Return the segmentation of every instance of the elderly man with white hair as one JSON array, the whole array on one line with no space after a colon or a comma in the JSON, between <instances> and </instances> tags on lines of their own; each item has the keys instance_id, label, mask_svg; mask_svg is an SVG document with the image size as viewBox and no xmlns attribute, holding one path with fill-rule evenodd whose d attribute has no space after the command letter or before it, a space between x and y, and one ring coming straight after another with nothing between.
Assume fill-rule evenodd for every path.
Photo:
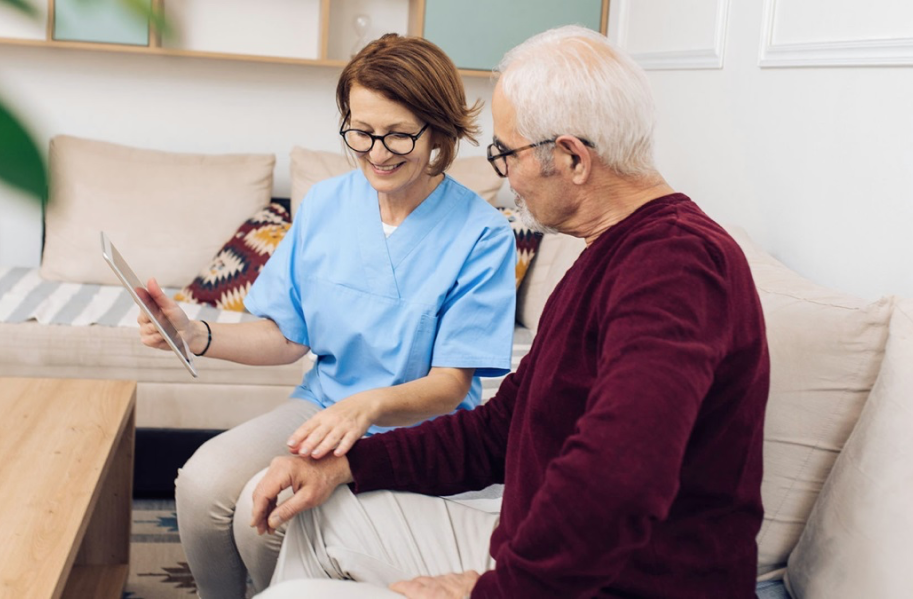
<instances>
[{"instance_id":1,"label":"elderly man with white hair","mask_svg":"<svg viewBox=\"0 0 913 599\"><path fill-rule=\"evenodd\" d=\"M652 158L653 104L644 72L599 34L579 27L565 27L539 34L510 51L501 63L492 105L495 137L488 151L491 165L511 182L519 206L544 228L585 239L587 247L556 288L545 307L532 349L491 400L478 408L358 441L347 455L316 460L293 455L276 459L254 493L254 526L264 533L291 519L273 583L263 597L348 596L467 597L754 597L757 554L755 539L761 524L762 429L769 382L769 363L762 311L747 263L736 243L685 195L674 192L655 169ZM500 515L476 510L442 496L497 484L505 485ZM291 486L294 495L277 505L279 492ZM359 582L333 583L313 579L339 579Z\"/></svg>"}]
</instances>

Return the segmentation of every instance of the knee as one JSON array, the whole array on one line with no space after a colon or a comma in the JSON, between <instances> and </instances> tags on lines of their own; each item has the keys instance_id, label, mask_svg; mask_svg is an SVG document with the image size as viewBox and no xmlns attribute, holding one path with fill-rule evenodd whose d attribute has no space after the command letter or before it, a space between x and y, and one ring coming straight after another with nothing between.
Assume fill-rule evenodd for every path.
<instances>
[{"instance_id":1,"label":"knee","mask_svg":"<svg viewBox=\"0 0 913 599\"><path fill-rule=\"evenodd\" d=\"M250 526L253 505L252 496L257 484L265 473L265 469L250 480L241 492L237 502L233 524L233 535L235 544L252 580L256 590L261 591L268 586L273 573L280 550L285 531L285 524L270 535L259 535L256 529Z\"/></svg>"},{"instance_id":2,"label":"knee","mask_svg":"<svg viewBox=\"0 0 913 599\"><path fill-rule=\"evenodd\" d=\"M232 482L231 457L220 448L217 437L204 443L178 471L175 483L175 500L179 511L187 512L201 508L208 512L212 506L223 504L228 511L233 511L238 489L234 488L241 485Z\"/></svg>"},{"instance_id":3,"label":"knee","mask_svg":"<svg viewBox=\"0 0 913 599\"><path fill-rule=\"evenodd\" d=\"M233 525L235 537L239 547L243 545L250 545L255 547L272 544L273 540L277 539L281 540L284 535L286 523L279 527L273 535L259 535L254 527L250 526L253 508L253 493L260 480L266 474L266 468L251 478L244 487L237 499ZM292 494L290 489L285 489L277 499L280 503L288 499Z\"/></svg>"},{"instance_id":4,"label":"knee","mask_svg":"<svg viewBox=\"0 0 913 599\"><path fill-rule=\"evenodd\" d=\"M235 526L236 536L249 534L253 536L258 536L255 529L249 526L253 508L253 492L259 481L265 473L265 470L260 472L247 482L237 499L236 508Z\"/></svg>"}]
</instances>

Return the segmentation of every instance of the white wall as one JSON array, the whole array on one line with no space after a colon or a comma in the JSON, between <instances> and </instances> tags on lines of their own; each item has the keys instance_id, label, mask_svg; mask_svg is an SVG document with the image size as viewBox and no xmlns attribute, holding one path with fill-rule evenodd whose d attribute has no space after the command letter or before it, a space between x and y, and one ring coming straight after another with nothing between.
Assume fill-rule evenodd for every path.
<instances>
[{"instance_id":1,"label":"white wall","mask_svg":"<svg viewBox=\"0 0 913 599\"><path fill-rule=\"evenodd\" d=\"M891 46L891 36L913 38L913 4L882 0L860 3L850 0L786 0L758 2L703 0L681 3L676 0L619 0L612 2L615 29L612 34L645 61L666 69L648 71L659 109L657 158L661 169L673 187L687 193L718 221L743 225L760 244L786 264L816 282L867 298L893 293L913 297L913 81L913 49L908 40ZM758 67L762 33L767 34L765 4L775 7L772 49L802 60L864 61L873 58L874 63L893 59L907 66ZM671 68L710 62L715 50L721 51L722 68L685 69ZM657 14L676 10L672 24L659 27ZM850 40L849 49L840 52L827 42ZM715 40L715 20L722 11L724 17ZM628 10L621 23L618 12Z\"/></svg>"},{"instance_id":2,"label":"white wall","mask_svg":"<svg viewBox=\"0 0 913 599\"><path fill-rule=\"evenodd\" d=\"M52 135L67 134L153 149L208 153L263 152L276 154L275 197L289 197L289 153L294 144L317 150L341 152L334 88L341 69L333 68L175 57L147 56L0 45L0 95L15 106L45 146ZM40 261L41 213L35 204L0 183L0 265L35 266ZM466 85L469 100L483 99L487 105L479 123L484 127L479 147L462 144L461 156L482 155L492 132L489 104L492 85L488 78L467 78Z\"/></svg>"},{"instance_id":3,"label":"white wall","mask_svg":"<svg viewBox=\"0 0 913 599\"><path fill-rule=\"evenodd\" d=\"M659 109L657 156L660 168L674 187L688 193L718 221L743 225L759 243L792 268L820 283L868 298L893 293L913 297L913 186L913 73L909 66L759 68L765 2L729 2L725 0L616 0L611 3L615 37L624 22L628 45L646 63L677 66L722 64L722 68L649 70ZM288 150L296 144L319 150L339 150L333 94L337 69L0 46L0 94L15 101L44 141L58 132L165 150L208 152L274 152L277 156L276 195L288 195ZM816 3L830 29L803 13L781 24L776 42L788 50L814 22L808 37L821 42L836 31L843 36L858 22L865 36L874 36L889 22L889 35L913 37L913 19L901 20L895 0L876 0L873 19L840 18L854 0L777 0L780 16L787 19L798 7ZM40 215L34 206L17 201L9 190L0 188L0 264L37 265L40 251ZM490 81L467 78L469 97L490 100ZM491 135L490 111L482 114L483 144ZM463 155L481 155L484 148L464 146ZM626 20L619 19L619 9L627 8Z\"/></svg>"}]
</instances>

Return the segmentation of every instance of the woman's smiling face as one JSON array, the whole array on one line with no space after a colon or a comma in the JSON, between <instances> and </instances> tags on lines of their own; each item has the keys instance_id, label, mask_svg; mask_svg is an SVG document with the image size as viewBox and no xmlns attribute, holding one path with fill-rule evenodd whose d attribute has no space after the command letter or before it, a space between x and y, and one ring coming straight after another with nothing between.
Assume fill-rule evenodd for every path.
<instances>
[{"instance_id":1,"label":"woman's smiling face","mask_svg":"<svg viewBox=\"0 0 913 599\"><path fill-rule=\"evenodd\" d=\"M392 154L380 140L375 140L373 147L369 152L355 152L360 167L374 189L393 200L407 200L424 199L431 181L428 171L433 145L433 134L429 127L416 141L413 151L404 155ZM345 129L358 129L377 136L385 135L389 133L418 134L426 124L404 106L362 86L353 85L349 95L350 116Z\"/></svg>"}]
</instances>

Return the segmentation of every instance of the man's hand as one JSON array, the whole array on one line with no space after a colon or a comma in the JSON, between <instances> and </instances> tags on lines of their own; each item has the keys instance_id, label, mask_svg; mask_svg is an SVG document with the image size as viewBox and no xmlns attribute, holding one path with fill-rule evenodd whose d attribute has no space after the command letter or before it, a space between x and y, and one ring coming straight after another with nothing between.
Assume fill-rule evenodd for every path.
<instances>
[{"instance_id":1,"label":"man's hand","mask_svg":"<svg viewBox=\"0 0 913 599\"><path fill-rule=\"evenodd\" d=\"M257 528L258 534L273 533L280 525L289 520L297 513L320 505L328 499L337 486L353 481L347 458L331 456L319 461L299 456L274 457L267 472L254 490L251 526ZM278 494L290 486L295 494L280 505L276 505Z\"/></svg>"},{"instance_id":2,"label":"man's hand","mask_svg":"<svg viewBox=\"0 0 913 599\"><path fill-rule=\"evenodd\" d=\"M309 419L291 435L287 442L290 452L319 459L333 451L333 456L343 456L362 437L371 425L377 420L379 400L377 390L370 390L352 395L317 413Z\"/></svg>"},{"instance_id":3,"label":"man's hand","mask_svg":"<svg viewBox=\"0 0 913 599\"><path fill-rule=\"evenodd\" d=\"M461 573L453 573L431 577L422 576L408 581L402 581L391 584L389 588L394 591L404 595L409 599L462 599L469 596L480 576L476 571L469 570Z\"/></svg>"}]
</instances>

